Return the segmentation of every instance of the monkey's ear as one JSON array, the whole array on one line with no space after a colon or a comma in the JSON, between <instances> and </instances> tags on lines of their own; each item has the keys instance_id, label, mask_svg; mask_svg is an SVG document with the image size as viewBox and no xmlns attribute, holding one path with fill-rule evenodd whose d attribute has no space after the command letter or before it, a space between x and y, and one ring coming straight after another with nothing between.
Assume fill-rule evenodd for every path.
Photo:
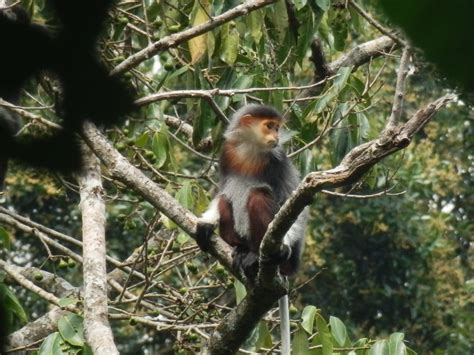
<instances>
[{"instance_id":1,"label":"monkey's ear","mask_svg":"<svg viewBox=\"0 0 474 355\"><path fill-rule=\"evenodd\" d=\"M253 122L255 118L250 114L246 114L240 118L240 125L243 126L250 126Z\"/></svg>"}]
</instances>

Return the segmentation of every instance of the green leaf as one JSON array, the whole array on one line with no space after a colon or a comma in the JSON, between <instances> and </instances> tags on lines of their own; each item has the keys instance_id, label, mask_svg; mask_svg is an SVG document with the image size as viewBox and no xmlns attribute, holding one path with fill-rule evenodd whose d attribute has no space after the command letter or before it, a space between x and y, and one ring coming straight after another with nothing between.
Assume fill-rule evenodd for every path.
<instances>
[{"instance_id":1,"label":"green leaf","mask_svg":"<svg viewBox=\"0 0 474 355\"><path fill-rule=\"evenodd\" d=\"M247 293L245 287L240 281L236 280L235 279L234 286L236 294L236 299L238 305L246 295Z\"/></svg>"},{"instance_id":2,"label":"green leaf","mask_svg":"<svg viewBox=\"0 0 474 355\"><path fill-rule=\"evenodd\" d=\"M27 323L28 319L27 315L24 310L14 293L10 289L9 287L4 284L0 284L0 301L2 301L4 306L6 310L10 312L18 318L22 323Z\"/></svg>"},{"instance_id":3,"label":"green leaf","mask_svg":"<svg viewBox=\"0 0 474 355\"><path fill-rule=\"evenodd\" d=\"M59 318L58 324L58 328L59 332L64 340L66 340L69 344L80 347L84 346L85 341L83 331L83 318L71 313Z\"/></svg>"},{"instance_id":4,"label":"green leaf","mask_svg":"<svg viewBox=\"0 0 474 355\"><path fill-rule=\"evenodd\" d=\"M38 352L39 354L40 355L66 355L69 353L63 351L60 343L63 341L63 340L58 332L53 332L55 333L50 334L43 342Z\"/></svg>"},{"instance_id":5,"label":"green leaf","mask_svg":"<svg viewBox=\"0 0 474 355\"><path fill-rule=\"evenodd\" d=\"M341 67L338 71L337 76L334 81L334 86L338 94L346 85L352 70L352 67Z\"/></svg>"},{"instance_id":6,"label":"green leaf","mask_svg":"<svg viewBox=\"0 0 474 355\"><path fill-rule=\"evenodd\" d=\"M370 355L387 355L389 354L386 340L379 340L375 342L370 349L369 354Z\"/></svg>"},{"instance_id":7,"label":"green leaf","mask_svg":"<svg viewBox=\"0 0 474 355\"><path fill-rule=\"evenodd\" d=\"M320 340L322 345L322 354L325 355L332 355L333 347L332 336L326 323L326 322L322 316L318 313L316 316L316 325L320 336Z\"/></svg>"},{"instance_id":8,"label":"green leaf","mask_svg":"<svg viewBox=\"0 0 474 355\"><path fill-rule=\"evenodd\" d=\"M314 333L313 332L314 320L317 313L317 309L315 306L309 305L311 306L307 306L303 309L302 316L302 320L301 324L304 330L305 330L310 334Z\"/></svg>"},{"instance_id":9,"label":"green leaf","mask_svg":"<svg viewBox=\"0 0 474 355\"><path fill-rule=\"evenodd\" d=\"M331 4L331 0L316 0L317 5L323 10L326 11L328 10Z\"/></svg>"},{"instance_id":10,"label":"green leaf","mask_svg":"<svg viewBox=\"0 0 474 355\"><path fill-rule=\"evenodd\" d=\"M188 44L191 56L191 64L198 62L203 56L205 54L208 47L208 43L207 39L208 33L205 33L189 40ZM191 18L190 22L194 28L195 27L210 20L208 15L210 8L209 0L195 0L194 6L191 14Z\"/></svg>"},{"instance_id":11,"label":"green leaf","mask_svg":"<svg viewBox=\"0 0 474 355\"><path fill-rule=\"evenodd\" d=\"M276 38L280 43L284 40L287 33L289 24L287 11L286 7L285 0L278 0L274 5L269 14L270 19L274 27L271 32L271 34L274 34Z\"/></svg>"},{"instance_id":12,"label":"green leaf","mask_svg":"<svg viewBox=\"0 0 474 355\"><path fill-rule=\"evenodd\" d=\"M322 112L327 106L331 101L337 94L335 90L330 90L324 94L316 103L315 108L315 112L318 114Z\"/></svg>"},{"instance_id":13,"label":"green leaf","mask_svg":"<svg viewBox=\"0 0 474 355\"><path fill-rule=\"evenodd\" d=\"M234 64L237 58L238 51L239 45L239 35L238 31L234 28L230 28L230 24L225 24L222 28L223 43L220 55L221 60L230 65Z\"/></svg>"},{"instance_id":14,"label":"green leaf","mask_svg":"<svg viewBox=\"0 0 474 355\"><path fill-rule=\"evenodd\" d=\"M307 4L307 0L295 0L293 1L295 6L298 11L302 9Z\"/></svg>"},{"instance_id":15,"label":"green leaf","mask_svg":"<svg viewBox=\"0 0 474 355\"><path fill-rule=\"evenodd\" d=\"M192 209L193 205L193 194L191 182L190 180L186 180L176 194L175 197L182 206L188 209Z\"/></svg>"},{"instance_id":16,"label":"green leaf","mask_svg":"<svg viewBox=\"0 0 474 355\"><path fill-rule=\"evenodd\" d=\"M333 316L330 317L331 332L334 338L340 347L344 347L347 337L347 333L346 328L342 321L338 318Z\"/></svg>"},{"instance_id":17,"label":"green leaf","mask_svg":"<svg viewBox=\"0 0 474 355\"><path fill-rule=\"evenodd\" d=\"M194 115L193 124L193 133L192 137L193 145L196 146L199 144L206 135L213 119L213 112L208 103L202 101L194 102L192 103L198 106L195 109L196 114Z\"/></svg>"},{"instance_id":18,"label":"green leaf","mask_svg":"<svg viewBox=\"0 0 474 355\"><path fill-rule=\"evenodd\" d=\"M137 138L135 140L135 144L137 147L144 148L146 147L148 143L149 134L150 133L146 132L142 134Z\"/></svg>"},{"instance_id":19,"label":"green leaf","mask_svg":"<svg viewBox=\"0 0 474 355\"><path fill-rule=\"evenodd\" d=\"M294 355L307 355L309 352L309 344L308 337L304 329L303 328L299 328L297 332L295 333L292 344L292 352L290 352Z\"/></svg>"},{"instance_id":20,"label":"green leaf","mask_svg":"<svg viewBox=\"0 0 474 355\"><path fill-rule=\"evenodd\" d=\"M300 16L301 20L301 24L298 30L299 37L298 39L296 51L297 60L301 67L306 57L307 52L315 32L319 23L316 24L317 26L315 26L314 21L314 16L312 11L308 7L302 11Z\"/></svg>"},{"instance_id":21,"label":"green leaf","mask_svg":"<svg viewBox=\"0 0 474 355\"><path fill-rule=\"evenodd\" d=\"M165 126L163 126L162 129L154 134L152 142L152 149L154 154L156 158L156 162L155 164L157 168L161 167L166 163L168 155L169 149L169 142L167 134L167 130Z\"/></svg>"},{"instance_id":22,"label":"green leaf","mask_svg":"<svg viewBox=\"0 0 474 355\"><path fill-rule=\"evenodd\" d=\"M407 353L405 344L404 343L404 334L402 333L394 333L390 335L388 345L389 351L389 355L404 355Z\"/></svg>"},{"instance_id":23,"label":"green leaf","mask_svg":"<svg viewBox=\"0 0 474 355\"><path fill-rule=\"evenodd\" d=\"M5 249L10 250L11 248L11 239L9 233L2 227L0 227L0 249Z\"/></svg>"},{"instance_id":24,"label":"green leaf","mask_svg":"<svg viewBox=\"0 0 474 355\"><path fill-rule=\"evenodd\" d=\"M258 351L262 348L270 348L273 346L271 334L269 330L266 322L260 321L258 326L257 333L257 338L255 344L256 351Z\"/></svg>"},{"instance_id":25,"label":"green leaf","mask_svg":"<svg viewBox=\"0 0 474 355\"><path fill-rule=\"evenodd\" d=\"M188 234L184 232L180 232L177 237L176 240L178 244L182 245L189 241L190 239L189 235Z\"/></svg>"},{"instance_id":26,"label":"green leaf","mask_svg":"<svg viewBox=\"0 0 474 355\"><path fill-rule=\"evenodd\" d=\"M255 10L257 11L252 11L246 18L246 23L249 29L250 33L251 36L255 44L258 44L263 34L262 31L264 16L263 10Z\"/></svg>"},{"instance_id":27,"label":"green leaf","mask_svg":"<svg viewBox=\"0 0 474 355\"><path fill-rule=\"evenodd\" d=\"M366 115L362 112L357 112L356 114L358 122L359 128L359 132L360 136L364 139L368 139L370 131L370 123Z\"/></svg>"}]
</instances>

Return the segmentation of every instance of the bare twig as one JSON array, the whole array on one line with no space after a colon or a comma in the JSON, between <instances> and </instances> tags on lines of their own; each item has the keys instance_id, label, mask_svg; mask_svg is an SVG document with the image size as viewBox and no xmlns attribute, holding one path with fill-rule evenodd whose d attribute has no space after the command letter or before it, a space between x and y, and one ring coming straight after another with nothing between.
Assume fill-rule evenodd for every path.
<instances>
[{"instance_id":1,"label":"bare twig","mask_svg":"<svg viewBox=\"0 0 474 355\"><path fill-rule=\"evenodd\" d=\"M371 16L358 4L353 0L348 0L349 5L352 7L373 26L383 34L389 37L401 46L405 48L406 44L402 39L395 35L393 31L387 29L383 26Z\"/></svg>"},{"instance_id":2,"label":"bare twig","mask_svg":"<svg viewBox=\"0 0 474 355\"><path fill-rule=\"evenodd\" d=\"M391 114L387 123L385 130L390 130L394 129L399 122L402 114L404 94L405 94L405 89L406 79L408 75L408 69L410 54L409 48L405 47L402 54L398 71L394 98L392 106Z\"/></svg>"}]
</instances>

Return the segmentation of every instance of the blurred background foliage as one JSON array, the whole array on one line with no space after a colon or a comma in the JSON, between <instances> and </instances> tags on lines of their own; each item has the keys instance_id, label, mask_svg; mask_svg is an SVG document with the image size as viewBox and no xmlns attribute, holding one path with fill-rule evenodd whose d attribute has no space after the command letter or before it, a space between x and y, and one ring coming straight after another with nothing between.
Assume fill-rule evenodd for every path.
<instances>
[{"instance_id":1,"label":"blurred background foliage","mask_svg":"<svg viewBox=\"0 0 474 355\"><path fill-rule=\"evenodd\" d=\"M362 199L320 193L312 206L303 266L293 283L297 289L292 293L293 319L298 320L305 305L316 305L324 317L335 316L344 321L352 338L387 336L396 331L404 332L407 344L421 354L466 354L474 352L473 273L472 244L474 209L473 112L468 100L461 100L442 110L407 149L381 162L357 184L335 191L341 194L375 195L387 189L394 194ZM240 17L140 64L124 75L140 98L160 91L289 87L310 84L315 68L310 60L310 44L316 36L321 39L327 62L335 60L353 47L382 35L344 1L316 0L278 1L273 5ZM213 97L213 102L228 116L246 101L272 104L288 116L287 127L291 139L286 148L291 153L321 135L320 141L292 157L302 173L334 167L349 149L378 135L390 114L400 52L396 50L354 70L342 68L337 79L329 81L319 93L301 98L302 90L273 90ZM125 125L106 132L120 152L196 214L204 211L212 195L217 177L214 159L219 150L225 119L205 99L177 96L147 104L127 120ZM172 267L156 275L158 303L173 313L187 315L194 322L217 322L235 302L233 281L226 271L196 250L194 243L134 192L106 176L108 254L122 260L149 235L150 224L158 221L154 227L169 233L150 253L150 257L164 254ZM203 0L129 1L118 1L100 43L100 55L111 69L134 53L157 40L199 24L238 5L241 1ZM78 187L74 179L14 165L8 177L4 205L49 227L80 239L80 213L78 209ZM202 342L199 332L159 332L139 322L113 321L117 343L124 354L152 353L157 348L196 351ZM82 283L80 266L68 265L69 257L54 250L52 258L38 239L6 227L15 242L7 257L15 263L55 272L77 286ZM403 119L452 88L447 85L448 72L439 73L415 47L414 64L410 68ZM51 121L61 123L54 110L57 93L54 80L46 76L30 81L21 104L41 108L34 112ZM54 29L57 25L45 0L22 1L36 21ZM32 320L47 310L47 304L19 286L14 290ZM378 6L380 1L358 1L361 6L388 29L393 25ZM48 129L31 121L21 134L39 134ZM131 314L146 315L147 311L116 303ZM373 86L364 92L364 83L381 71ZM463 36L463 29L454 25L449 29L454 37ZM412 7L396 3L401 12L409 13ZM430 17L426 14L417 20L421 26ZM448 54L456 61L458 51ZM189 134L185 123L194 128Z\"/></svg>"}]
</instances>

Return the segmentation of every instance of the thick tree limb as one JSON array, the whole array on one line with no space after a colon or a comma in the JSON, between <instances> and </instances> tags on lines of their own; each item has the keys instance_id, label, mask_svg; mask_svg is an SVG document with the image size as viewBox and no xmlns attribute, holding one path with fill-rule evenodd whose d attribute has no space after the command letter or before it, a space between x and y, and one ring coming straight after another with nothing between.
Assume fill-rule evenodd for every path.
<instances>
[{"instance_id":1,"label":"thick tree limb","mask_svg":"<svg viewBox=\"0 0 474 355\"><path fill-rule=\"evenodd\" d=\"M88 147L83 146L83 169L78 179L80 186L80 194L81 200L80 205L82 216L83 256L84 302L84 324L85 336L94 354L119 354L114 341L108 318L106 255L105 236L105 203L103 199L103 190L99 160Z\"/></svg>"},{"instance_id":2,"label":"thick tree limb","mask_svg":"<svg viewBox=\"0 0 474 355\"><path fill-rule=\"evenodd\" d=\"M129 57L114 68L111 73L113 75L127 71L153 56L160 51L173 47L175 47L193 38L209 31L219 26L236 18L247 14L253 11L276 2L276 0L247 0L245 3L235 7L220 15L212 18L206 22L178 33L167 36L143 49Z\"/></svg>"}]
</instances>

